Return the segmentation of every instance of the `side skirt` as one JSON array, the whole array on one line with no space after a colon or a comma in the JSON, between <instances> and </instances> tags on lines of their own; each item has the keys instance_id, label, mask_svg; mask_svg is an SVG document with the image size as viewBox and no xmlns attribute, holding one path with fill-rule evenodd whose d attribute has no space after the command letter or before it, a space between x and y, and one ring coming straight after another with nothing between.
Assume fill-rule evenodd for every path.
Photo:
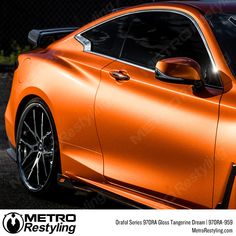
<instances>
[{"instance_id":1,"label":"side skirt","mask_svg":"<svg viewBox=\"0 0 236 236\"><path fill-rule=\"evenodd\" d=\"M140 204L137 203L110 192L98 187L94 185L89 184L84 181L82 181L74 180L64 175L58 174L58 178L57 179L58 185L62 187L76 190L89 193L93 193L96 192L108 198L121 203L135 209L150 209L150 208L144 205Z\"/></svg>"},{"instance_id":2,"label":"side skirt","mask_svg":"<svg viewBox=\"0 0 236 236\"><path fill-rule=\"evenodd\" d=\"M163 201L159 200L155 199L150 196L143 195L139 193L113 185L109 183L101 183L91 180L76 176L76 177L67 173L67 176L61 175L58 176L58 184L60 185L64 185L64 187L67 187L68 183L70 183L68 187L70 187L76 184L76 181L80 188L86 184L90 190L104 193L111 198L115 199L123 203L125 203L129 205L136 206L136 208L145 208L166 209L189 209L185 207L171 203L161 202ZM63 184L64 181L67 185ZM75 188L76 190L76 186L74 186ZM72 180L77 180L75 181Z\"/></svg>"}]
</instances>

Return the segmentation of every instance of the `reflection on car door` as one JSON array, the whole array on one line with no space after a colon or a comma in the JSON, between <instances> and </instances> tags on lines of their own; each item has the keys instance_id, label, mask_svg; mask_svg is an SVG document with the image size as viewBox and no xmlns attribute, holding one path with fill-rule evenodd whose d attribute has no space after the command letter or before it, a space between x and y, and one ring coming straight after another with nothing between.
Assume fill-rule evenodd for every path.
<instances>
[{"instance_id":1,"label":"reflection on car door","mask_svg":"<svg viewBox=\"0 0 236 236\"><path fill-rule=\"evenodd\" d=\"M178 37L178 26L175 22L185 23L185 20L192 27L187 18L173 13L154 13L141 13L134 19L123 48L120 60L113 62L102 69L100 86L97 94L95 111L96 121L104 159L104 175L110 182L160 197L170 201L178 201L184 204L199 204L196 206L212 207L214 160L214 147L218 115L219 101L221 92L217 89L207 88L204 94L194 94L191 85L167 83L156 79L154 71L155 63L158 59L174 56L187 56L199 62L203 69L209 59L206 49L197 31L192 31L192 36L175 50L170 48L163 51L164 45L169 46L172 39ZM160 25L157 20L162 20ZM163 20L166 21L163 28Z\"/></svg>"}]
</instances>

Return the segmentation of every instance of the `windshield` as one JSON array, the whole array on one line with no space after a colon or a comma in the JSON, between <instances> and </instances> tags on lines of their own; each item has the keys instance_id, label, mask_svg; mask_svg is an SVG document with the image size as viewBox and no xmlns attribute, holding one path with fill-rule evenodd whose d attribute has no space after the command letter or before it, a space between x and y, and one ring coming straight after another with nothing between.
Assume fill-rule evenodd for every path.
<instances>
[{"instance_id":1,"label":"windshield","mask_svg":"<svg viewBox=\"0 0 236 236\"><path fill-rule=\"evenodd\" d=\"M218 14L208 15L206 17L212 28L220 47L231 70L235 77L236 75L236 13L216 13Z\"/></svg>"}]
</instances>

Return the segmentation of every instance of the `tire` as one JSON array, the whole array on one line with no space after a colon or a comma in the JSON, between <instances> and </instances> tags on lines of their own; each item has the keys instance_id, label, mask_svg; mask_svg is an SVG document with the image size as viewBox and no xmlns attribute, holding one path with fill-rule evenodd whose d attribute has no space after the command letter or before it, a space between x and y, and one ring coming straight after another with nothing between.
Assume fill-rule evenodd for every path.
<instances>
[{"instance_id":1,"label":"tire","mask_svg":"<svg viewBox=\"0 0 236 236\"><path fill-rule=\"evenodd\" d=\"M20 178L27 190L36 195L44 195L53 192L57 190L57 175L60 171L60 159L58 139L54 122L50 111L46 104L40 98L34 98L28 102L23 111L18 124L16 139L16 144L17 162Z\"/></svg>"}]
</instances>

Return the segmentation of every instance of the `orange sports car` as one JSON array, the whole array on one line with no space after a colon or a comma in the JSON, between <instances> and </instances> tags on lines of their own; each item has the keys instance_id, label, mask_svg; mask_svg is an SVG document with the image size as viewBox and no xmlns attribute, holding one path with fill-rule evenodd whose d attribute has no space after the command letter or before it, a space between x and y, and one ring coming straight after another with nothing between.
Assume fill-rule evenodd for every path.
<instances>
[{"instance_id":1,"label":"orange sports car","mask_svg":"<svg viewBox=\"0 0 236 236\"><path fill-rule=\"evenodd\" d=\"M10 97L5 115L6 130L11 146L7 153L17 160L20 177L27 190L35 194L43 194L53 191L58 184L83 189L99 189L152 208L164 209L177 208L236 208L236 185L234 181L236 173L236 25L236 3L222 3L186 2L178 2L154 3L118 10L79 29L65 28L42 30L32 30L29 34L29 39L38 49L19 56Z\"/></svg>"}]
</instances>

